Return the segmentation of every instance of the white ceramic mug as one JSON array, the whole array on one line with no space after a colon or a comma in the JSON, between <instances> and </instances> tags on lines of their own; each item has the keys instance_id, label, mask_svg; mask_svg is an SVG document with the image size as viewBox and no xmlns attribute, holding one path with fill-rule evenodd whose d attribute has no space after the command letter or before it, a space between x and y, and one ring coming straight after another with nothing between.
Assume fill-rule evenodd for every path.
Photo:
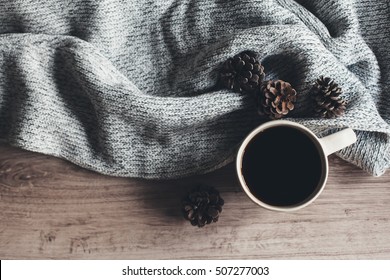
<instances>
[{"instance_id":1,"label":"white ceramic mug","mask_svg":"<svg viewBox=\"0 0 390 280\"><path fill-rule=\"evenodd\" d=\"M318 138L314 133L304 126L294 122L282 120L268 121L254 130L245 138L238 151L236 162L236 167L239 181L243 189L252 201L266 209L278 211L292 211L300 209L312 203L321 193L327 181L329 169L328 164L328 156L333 153L346 147L356 142L356 136L353 130L348 128L322 138ZM278 195L277 191L285 192L287 189L285 201L288 201L288 191L294 199L300 199L299 197L295 198L294 190L300 191L299 181L305 183L310 182L312 191L307 188L310 186L305 186L305 191L301 194L304 198L299 201L291 202L292 204L275 203L264 200L259 193L269 193L263 197L267 196L277 199ZM311 174L305 174L306 170L299 169L299 165L305 166L305 158L313 159L318 163L320 170L317 177L309 180L301 179L294 180L295 176L311 176ZM299 137L303 139L302 143L306 142L305 146L302 151L295 151L294 158L283 158L284 153L275 154L281 159L274 159L274 151L278 151L278 149L285 149L288 157L288 152L301 147L300 142L295 142L295 145L290 145L290 138L298 137L296 141L301 141ZM290 179L283 177L286 172L291 180L296 184L289 189L281 184L284 182L290 182ZM314 147L308 156L307 146L311 145ZM259 164L259 169L255 166L249 166L253 163ZM265 147L257 146L256 145L268 143ZM275 170L279 170L273 174L265 174ZM267 176L272 176L272 178L264 179L265 183L263 185L263 178L267 178ZM278 139L272 139L273 135L278 135ZM284 142L287 147L280 147ZM281 186L275 187L279 181ZM259 153L255 157L253 153ZM257 171L259 174L252 174ZM255 151L250 155L250 151ZM267 143L262 137L266 139Z\"/></svg>"}]
</instances>

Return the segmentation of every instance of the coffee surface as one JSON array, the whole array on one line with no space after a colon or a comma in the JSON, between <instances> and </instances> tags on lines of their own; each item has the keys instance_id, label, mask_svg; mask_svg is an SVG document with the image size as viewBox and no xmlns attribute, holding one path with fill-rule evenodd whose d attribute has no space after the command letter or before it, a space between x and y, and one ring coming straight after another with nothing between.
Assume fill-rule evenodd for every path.
<instances>
[{"instance_id":1,"label":"coffee surface","mask_svg":"<svg viewBox=\"0 0 390 280\"><path fill-rule=\"evenodd\" d=\"M322 176L322 164L319 150L309 136L293 127L284 126L270 128L259 134L251 140L247 146L243 156L242 169L242 173L247 184L253 195L265 203L276 206L290 206L298 204L310 197L317 188Z\"/></svg>"}]
</instances>

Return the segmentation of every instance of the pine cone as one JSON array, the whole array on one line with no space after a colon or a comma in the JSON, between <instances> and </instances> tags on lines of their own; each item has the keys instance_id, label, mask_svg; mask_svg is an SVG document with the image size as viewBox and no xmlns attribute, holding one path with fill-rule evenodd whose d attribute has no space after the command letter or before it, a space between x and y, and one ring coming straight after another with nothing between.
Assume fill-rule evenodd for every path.
<instances>
[{"instance_id":1,"label":"pine cone","mask_svg":"<svg viewBox=\"0 0 390 280\"><path fill-rule=\"evenodd\" d=\"M346 102L341 95L342 91L341 87L330 78L321 76L316 81L314 87L315 91L316 91L314 96L316 104L315 111L315 115L318 117L332 118L340 116L344 114L346 107Z\"/></svg>"},{"instance_id":2,"label":"pine cone","mask_svg":"<svg viewBox=\"0 0 390 280\"><path fill-rule=\"evenodd\" d=\"M185 219L189 220L193 226L202 227L213 222L217 222L220 214L222 210L222 206L224 205L224 200L220 196L218 191L212 187L203 185L200 185L189 192L182 202L182 209Z\"/></svg>"},{"instance_id":3,"label":"pine cone","mask_svg":"<svg viewBox=\"0 0 390 280\"><path fill-rule=\"evenodd\" d=\"M277 119L281 118L286 115L292 110L294 109L294 102L296 101L297 95L296 91L291 87L290 83L280 80L274 81L268 81L262 84L260 93L259 98L259 109L260 113L266 114L272 119Z\"/></svg>"},{"instance_id":4,"label":"pine cone","mask_svg":"<svg viewBox=\"0 0 390 280\"><path fill-rule=\"evenodd\" d=\"M257 60L254 52L246 51L228 59L223 65L220 74L220 80L221 86L230 89L234 90L236 92L246 92L250 93L256 91L263 80L265 75L264 72L264 68L258 60Z\"/></svg>"}]
</instances>

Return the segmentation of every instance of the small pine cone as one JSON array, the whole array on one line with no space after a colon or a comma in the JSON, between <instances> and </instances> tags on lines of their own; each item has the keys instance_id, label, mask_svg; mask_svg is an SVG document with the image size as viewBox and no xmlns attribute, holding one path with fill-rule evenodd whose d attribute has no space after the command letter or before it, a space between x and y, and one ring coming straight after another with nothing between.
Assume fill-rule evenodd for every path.
<instances>
[{"instance_id":1,"label":"small pine cone","mask_svg":"<svg viewBox=\"0 0 390 280\"><path fill-rule=\"evenodd\" d=\"M315 114L317 117L334 118L343 115L345 111L346 107L346 102L341 95L342 91L341 87L330 78L321 76L316 81L314 85L315 93L314 97L316 104L315 110Z\"/></svg>"},{"instance_id":2,"label":"small pine cone","mask_svg":"<svg viewBox=\"0 0 390 280\"><path fill-rule=\"evenodd\" d=\"M264 68L261 64L256 58L255 52L245 51L233 57L228 59L223 65L220 74L220 83L222 87L233 90L236 92L246 92L250 93L256 91L263 80L265 75L264 72Z\"/></svg>"},{"instance_id":3,"label":"small pine cone","mask_svg":"<svg viewBox=\"0 0 390 280\"><path fill-rule=\"evenodd\" d=\"M182 202L182 209L185 219L189 220L193 226L202 227L213 222L217 222L222 211L222 207L224 204L224 200L220 196L218 191L212 187L203 185L199 185L186 195Z\"/></svg>"},{"instance_id":4,"label":"small pine cone","mask_svg":"<svg viewBox=\"0 0 390 280\"><path fill-rule=\"evenodd\" d=\"M290 83L280 80L274 81L268 81L262 84L260 93L259 98L259 112L269 116L272 119L279 119L286 115L294 109L294 103L296 102L297 94L295 90Z\"/></svg>"}]
</instances>

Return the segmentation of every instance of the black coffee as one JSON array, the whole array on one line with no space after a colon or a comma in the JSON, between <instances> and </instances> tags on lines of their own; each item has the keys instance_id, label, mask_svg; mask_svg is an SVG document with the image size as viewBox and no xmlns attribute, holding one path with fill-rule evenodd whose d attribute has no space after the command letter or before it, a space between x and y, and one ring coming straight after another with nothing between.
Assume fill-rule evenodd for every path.
<instances>
[{"instance_id":1,"label":"black coffee","mask_svg":"<svg viewBox=\"0 0 390 280\"><path fill-rule=\"evenodd\" d=\"M300 203L311 197L318 187L322 174L322 161L320 156L320 152L309 136L293 127L284 126L270 128L259 134L250 141L246 148L243 156L242 169L242 173L247 185L253 194L260 200L270 205L279 206L292 206Z\"/></svg>"}]
</instances>

